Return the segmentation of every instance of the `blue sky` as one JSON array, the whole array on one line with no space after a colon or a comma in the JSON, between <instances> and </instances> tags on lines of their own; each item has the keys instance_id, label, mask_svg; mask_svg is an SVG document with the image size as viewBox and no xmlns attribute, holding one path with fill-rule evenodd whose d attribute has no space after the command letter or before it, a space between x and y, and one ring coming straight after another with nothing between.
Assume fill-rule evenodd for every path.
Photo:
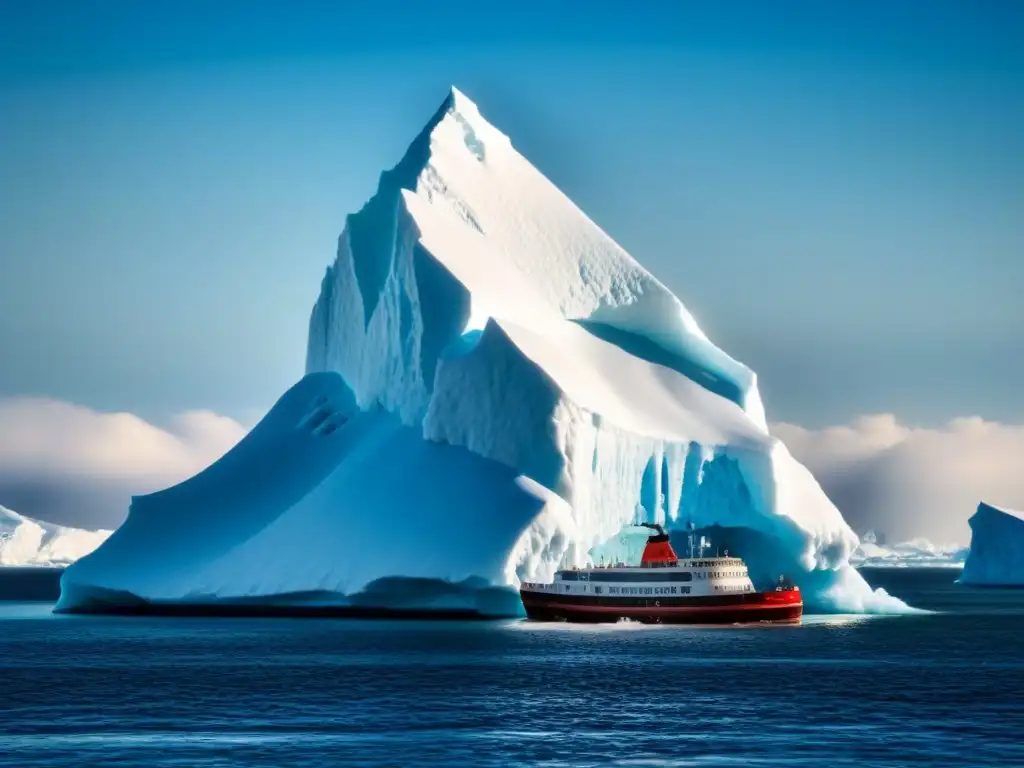
<instances>
[{"instance_id":1,"label":"blue sky","mask_svg":"<svg viewBox=\"0 0 1024 768\"><path fill-rule=\"evenodd\" d=\"M1024 286L1024 4L1008 2L692 3L511 3L27 2L0 6L0 395L46 395L101 409L126 409L156 421L187 408L210 408L245 420L264 409L302 374L307 318L346 213L358 209L454 84L467 93L527 157L686 302L714 341L758 371L770 418L815 426L884 410L925 425L972 413L1009 422L1024 419L1024 313L1019 308Z\"/></svg>"}]
</instances>

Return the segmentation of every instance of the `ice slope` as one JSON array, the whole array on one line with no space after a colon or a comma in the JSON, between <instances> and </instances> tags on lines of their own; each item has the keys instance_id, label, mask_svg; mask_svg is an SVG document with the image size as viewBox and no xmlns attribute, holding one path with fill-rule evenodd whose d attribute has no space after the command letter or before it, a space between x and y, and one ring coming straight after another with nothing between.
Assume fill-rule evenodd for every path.
<instances>
[{"instance_id":1,"label":"ice slope","mask_svg":"<svg viewBox=\"0 0 1024 768\"><path fill-rule=\"evenodd\" d=\"M498 606L522 578L545 579L559 566L585 563L629 522L652 520L717 528L765 584L784 572L801 584L811 608L848 611L905 609L883 592L872 592L848 562L859 541L806 469L769 435L754 374L711 343L679 300L600 229L522 156L467 98L454 89L396 167L382 174L376 194L348 219L310 317L306 375L239 446L202 474L169 491L135 500L128 520L103 548L65 573L61 609L122 601L194 602L318 600L365 604L395 601L419 605Z\"/></svg>"},{"instance_id":2,"label":"ice slope","mask_svg":"<svg viewBox=\"0 0 1024 768\"><path fill-rule=\"evenodd\" d=\"M103 530L91 531L63 527L25 517L0 505L0 566L64 566L94 551L112 532Z\"/></svg>"},{"instance_id":3,"label":"ice slope","mask_svg":"<svg viewBox=\"0 0 1024 768\"><path fill-rule=\"evenodd\" d=\"M59 610L96 610L139 603L285 602L342 605L370 603L390 607L470 608L493 614L515 613L509 593L481 587L506 583L506 559L524 529L541 512L551 494L508 468L455 447L431 444L386 411L357 411L349 388L337 373L309 374L285 394L253 430L218 462L177 487L134 499L127 520L100 549L64 573ZM488 526L477 525L480 501L485 499L496 518Z\"/></svg>"},{"instance_id":4,"label":"ice slope","mask_svg":"<svg viewBox=\"0 0 1024 768\"><path fill-rule=\"evenodd\" d=\"M982 502L969 521L972 533L970 548L959 583L983 586L1024 586L1024 513L998 507Z\"/></svg>"}]
</instances>

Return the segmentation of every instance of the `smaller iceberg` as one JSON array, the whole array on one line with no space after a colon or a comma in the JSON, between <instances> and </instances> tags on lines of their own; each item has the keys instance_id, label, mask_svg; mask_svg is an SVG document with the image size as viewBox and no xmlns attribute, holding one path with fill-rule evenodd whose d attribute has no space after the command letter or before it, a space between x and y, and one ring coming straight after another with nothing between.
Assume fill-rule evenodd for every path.
<instances>
[{"instance_id":1,"label":"smaller iceberg","mask_svg":"<svg viewBox=\"0 0 1024 768\"><path fill-rule=\"evenodd\" d=\"M851 563L857 567L939 567L962 568L969 548L954 545L939 546L923 538L888 546L879 542L874 532L869 532L861 538L861 543L851 556Z\"/></svg>"},{"instance_id":2,"label":"smaller iceberg","mask_svg":"<svg viewBox=\"0 0 1024 768\"><path fill-rule=\"evenodd\" d=\"M972 533L970 548L959 583L981 586L1024 586L1024 513L998 507L982 502L969 521Z\"/></svg>"},{"instance_id":3,"label":"smaller iceberg","mask_svg":"<svg viewBox=\"0 0 1024 768\"><path fill-rule=\"evenodd\" d=\"M0 566L65 566L92 552L109 537L112 531L102 530L90 531L59 526L25 517L0 505Z\"/></svg>"}]
</instances>

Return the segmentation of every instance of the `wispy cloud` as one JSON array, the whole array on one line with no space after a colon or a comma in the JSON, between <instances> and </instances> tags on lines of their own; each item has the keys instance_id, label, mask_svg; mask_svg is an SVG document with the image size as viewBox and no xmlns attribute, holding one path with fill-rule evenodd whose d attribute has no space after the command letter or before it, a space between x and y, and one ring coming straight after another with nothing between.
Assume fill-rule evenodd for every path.
<instances>
[{"instance_id":1,"label":"wispy cloud","mask_svg":"<svg viewBox=\"0 0 1024 768\"><path fill-rule=\"evenodd\" d=\"M65 402L42 398L0 398L0 503L26 514L58 523L80 527L106 527L117 524L124 518L131 495L155 491L191 476L220 457L247 432L237 421L208 411L190 411L177 415L165 426L158 426L129 413L105 413Z\"/></svg>"},{"instance_id":2,"label":"wispy cloud","mask_svg":"<svg viewBox=\"0 0 1024 768\"><path fill-rule=\"evenodd\" d=\"M796 458L809 467L858 533L872 529L884 532L890 542L924 537L938 543L966 543L969 539L967 520L981 499L1015 508L1024 507L1024 425L1003 424L975 417L954 419L938 428L917 428L901 424L893 414L864 416L850 424L812 431L790 423L772 424L772 433L784 441Z\"/></svg>"}]
</instances>

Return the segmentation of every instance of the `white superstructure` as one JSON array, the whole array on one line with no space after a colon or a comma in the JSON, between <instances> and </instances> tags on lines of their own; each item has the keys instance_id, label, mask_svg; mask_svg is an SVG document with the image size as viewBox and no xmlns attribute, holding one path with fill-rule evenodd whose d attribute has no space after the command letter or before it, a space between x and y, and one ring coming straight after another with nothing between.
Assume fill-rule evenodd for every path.
<instances>
[{"instance_id":1,"label":"white superstructure","mask_svg":"<svg viewBox=\"0 0 1024 768\"><path fill-rule=\"evenodd\" d=\"M755 591L745 564L740 558L714 557L699 559L680 559L676 565L628 567L616 566L584 568L558 571L552 583L525 582L521 587L526 590L572 595L629 596L714 596Z\"/></svg>"}]
</instances>

